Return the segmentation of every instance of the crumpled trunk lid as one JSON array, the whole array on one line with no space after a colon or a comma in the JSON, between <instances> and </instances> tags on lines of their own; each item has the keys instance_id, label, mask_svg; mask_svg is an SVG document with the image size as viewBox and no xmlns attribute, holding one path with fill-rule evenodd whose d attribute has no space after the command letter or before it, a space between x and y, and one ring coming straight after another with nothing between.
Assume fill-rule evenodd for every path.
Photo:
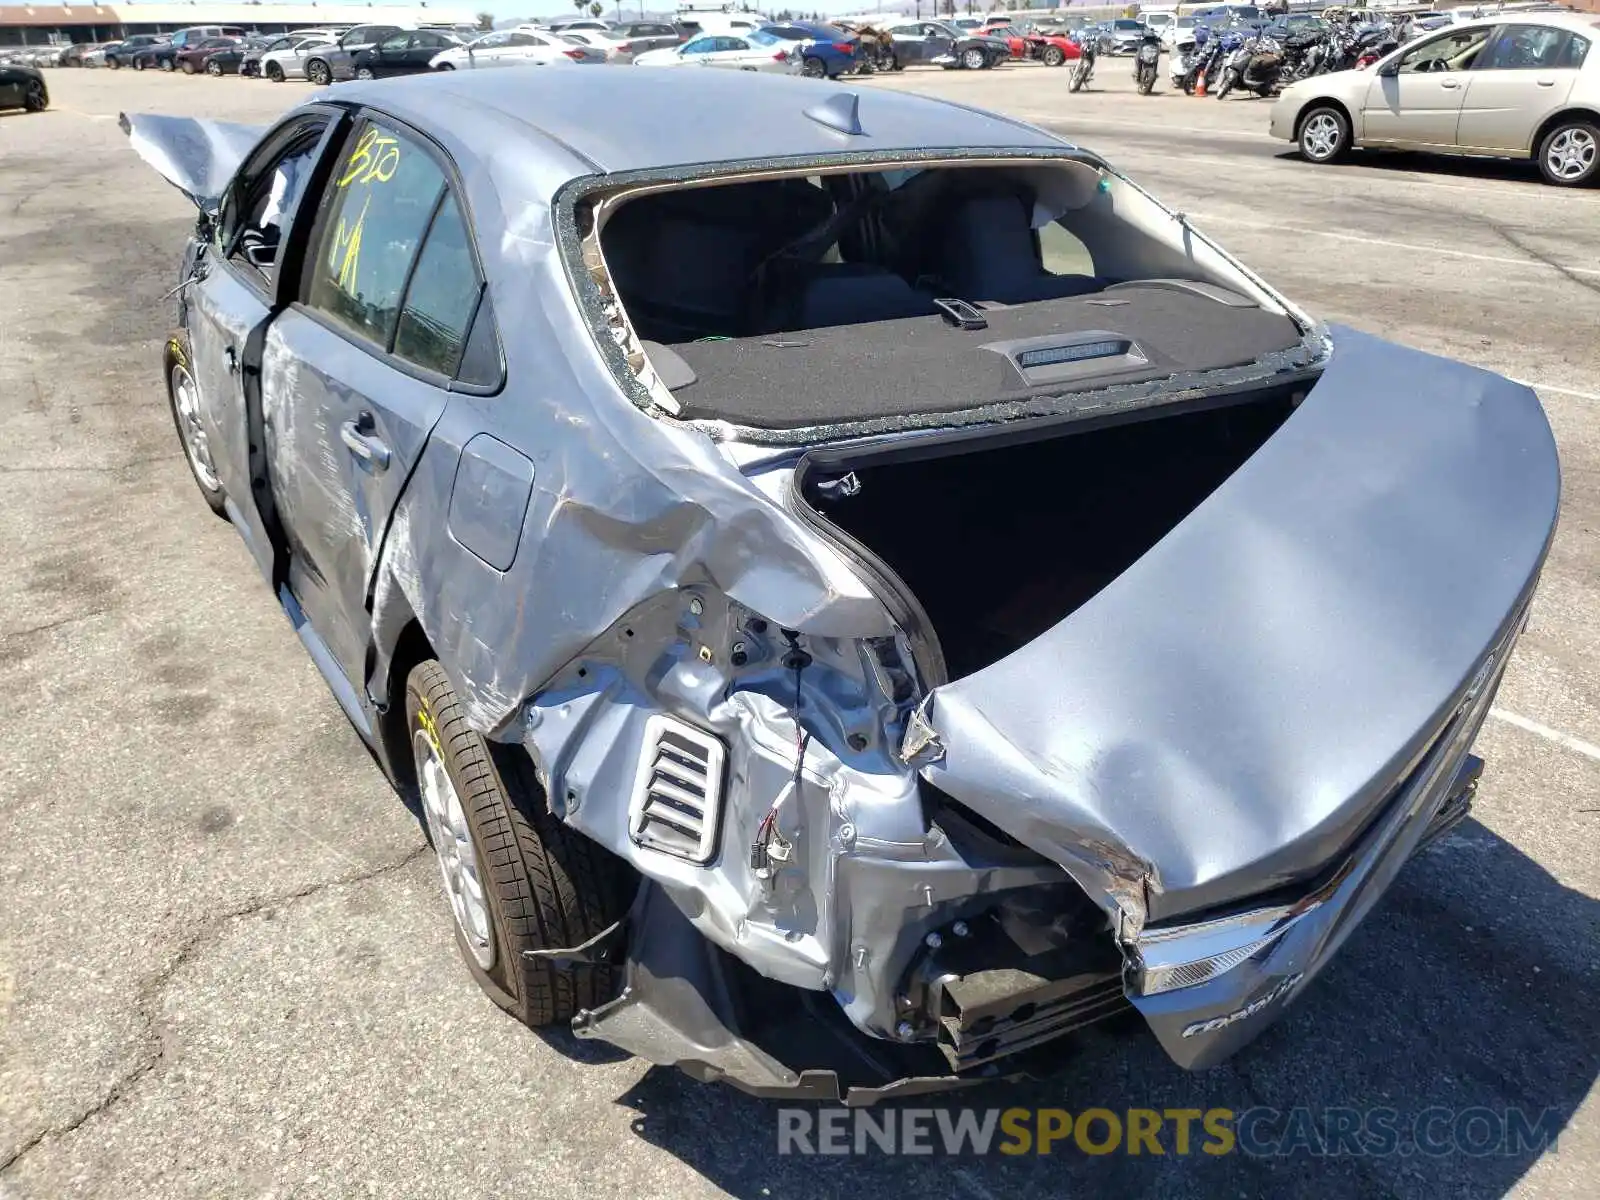
<instances>
[{"instance_id":1,"label":"crumpled trunk lid","mask_svg":"<svg viewBox=\"0 0 1600 1200\"><path fill-rule=\"evenodd\" d=\"M1050 631L988 668L934 689L922 711L944 754L922 770L927 781L1066 868L1130 937L1145 923L1227 906L1309 877L1358 839L1444 722L1536 579L1556 523L1560 469L1549 425L1533 391L1489 373L1339 328L1330 365L1296 412L1235 474L1121 576Z\"/></svg>"}]
</instances>

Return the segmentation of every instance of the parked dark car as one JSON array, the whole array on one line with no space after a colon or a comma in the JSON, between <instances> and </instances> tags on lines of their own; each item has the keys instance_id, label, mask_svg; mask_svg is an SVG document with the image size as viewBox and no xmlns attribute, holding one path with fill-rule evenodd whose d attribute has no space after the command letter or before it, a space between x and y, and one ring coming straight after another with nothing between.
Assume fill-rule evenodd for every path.
<instances>
[{"instance_id":1,"label":"parked dark car","mask_svg":"<svg viewBox=\"0 0 1600 1200\"><path fill-rule=\"evenodd\" d=\"M37 68L22 65L0 64L0 109L21 108L30 112L39 112L47 108L49 101L48 90L42 73Z\"/></svg>"},{"instance_id":2,"label":"parked dark car","mask_svg":"<svg viewBox=\"0 0 1600 1200\"><path fill-rule=\"evenodd\" d=\"M221 51L208 62L206 71L210 74L237 73L247 78L259 75L262 55L274 48L286 48L292 44L294 39L284 36L253 36L246 39L236 52ZM218 70L211 69L214 62Z\"/></svg>"},{"instance_id":3,"label":"parked dark car","mask_svg":"<svg viewBox=\"0 0 1600 1200\"><path fill-rule=\"evenodd\" d=\"M913 65L934 65L950 69L988 69L1011 58L1010 47L1002 40L955 27L945 22L922 21L893 24L888 28L894 43L895 69Z\"/></svg>"},{"instance_id":4,"label":"parked dark car","mask_svg":"<svg viewBox=\"0 0 1600 1200\"><path fill-rule=\"evenodd\" d=\"M834 78L851 72L856 68L859 40L856 35L831 25L808 22L784 22L764 27L768 31L788 41L803 41L807 42L802 52L802 74L815 78Z\"/></svg>"},{"instance_id":5,"label":"parked dark car","mask_svg":"<svg viewBox=\"0 0 1600 1200\"><path fill-rule=\"evenodd\" d=\"M619 53L630 57L647 51L675 46L688 39L672 24L656 22L636 22L617 26L611 32L611 36L625 42L624 47L619 47Z\"/></svg>"},{"instance_id":6,"label":"parked dark car","mask_svg":"<svg viewBox=\"0 0 1600 1200\"><path fill-rule=\"evenodd\" d=\"M354 27L340 36L335 44L324 51L308 57L305 66L307 80L319 86L324 86L332 82L352 79L356 76L355 55L402 31L400 26L392 24L368 24Z\"/></svg>"},{"instance_id":7,"label":"parked dark car","mask_svg":"<svg viewBox=\"0 0 1600 1200\"><path fill-rule=\"evenodd\" d=\"M119 44L106 50L105 55L105 66L112 70L131 65L134 56L144 49L154 46L166 44L169 40L168 36L163 34L137 34L129 37Z\"/></svg>"},{"instance_id":8,"label":"parked dark car","mask_svg":"<svg viewBox=\"0 0 1600 1200\"><path fill-rule=\"evenodd\" d=\"M142 47L134 52L125 64L137 71L156 69L169 72L174 70L176 57L180 47L166 41Z\"/></svg>"},{"instance_id":9,"label":"parked dark car","mask_svg":"<svg viewBox=\"0 0 1600 1200\"><path fill-rule=\"evenodd\" d=\"M209 39L177 51L175 61L177 68L184 73L192 75L206 71L209 60L217 53L227 51L239 51L242 58L243 38L222 37Z\"/></svg>"},{"instance_id":10,"label":"parked dark car","mask_svg":"<svg viewBox=\"0 0 1600 1200\"><path fill-rule=\"evenodd\" d=\"M353 61L355 76L362 79L391 77L428 71L433 58L442 51L462 45L461 39L439 30L422 29L411 31L399 31L376 45L356 53Z\"/></svg>"}]
</instances>

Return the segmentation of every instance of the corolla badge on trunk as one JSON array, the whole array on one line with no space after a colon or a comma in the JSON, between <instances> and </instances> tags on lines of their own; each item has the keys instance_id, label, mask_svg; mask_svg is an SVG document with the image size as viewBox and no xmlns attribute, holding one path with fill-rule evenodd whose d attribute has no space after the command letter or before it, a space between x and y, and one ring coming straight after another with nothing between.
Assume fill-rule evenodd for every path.
<instances>
[{"instance_id":1,"label":"corolla badge on trunk","mask_svg":"<svg viewBox=\"0 0 1600 1200\"><path fill-rule=\"evenodd\" d=\"M1267 992L1243 1007L1221 1016L1191 1023L1182 1030L1181 1037L1188 1038L1201 1034L1216 1032L1236 1022L1250 1018L1276 1002L1287 997L1303 978L1303 973L1298 972L1284 979Z\"/></svg>"}]
</instances>

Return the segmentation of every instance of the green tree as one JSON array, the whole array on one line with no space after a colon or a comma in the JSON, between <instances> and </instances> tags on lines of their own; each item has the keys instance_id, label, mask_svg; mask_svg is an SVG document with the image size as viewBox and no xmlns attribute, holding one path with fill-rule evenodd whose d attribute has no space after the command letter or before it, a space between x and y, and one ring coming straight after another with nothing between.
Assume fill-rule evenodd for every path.
<instances>
[{"instance_id":1,"label":"green tree","mask_svg":"<svg viewBox=\"0 0 1600 1200\"><path fill-rule=\"evenodd\" d=\"M486 11L476 14L477 28L483 31L492 31L494 24L494 17L492 13Z\"/></svg>"},{"instance_id":2,"label":"green tree","mask_svg":"<svg viewBox=\"0 0 1600 1200\"><path fill-rule=\"evenodd\" d=\"M604 6L601 0L595 0L588 6L591 16L598 19L602 14L604 10Z\"/></svg>"}]
</instances>

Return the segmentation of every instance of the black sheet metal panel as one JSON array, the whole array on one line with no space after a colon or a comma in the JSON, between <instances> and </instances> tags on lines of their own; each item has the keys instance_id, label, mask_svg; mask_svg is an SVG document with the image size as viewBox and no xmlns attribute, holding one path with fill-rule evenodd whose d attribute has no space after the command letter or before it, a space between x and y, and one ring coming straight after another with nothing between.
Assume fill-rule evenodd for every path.
<instances>
[{"instance_id":1,"label":"black sheet metal panel","mask_svg":"<svg viewBox=\"0 0 1600 1200\"><path fill-rule=\"evenodd\" d=\"M1300 344L1301 332L1287 316L1218 299L1199 290L1152 283L1123 285L1085 296L983 309L987 329L959 329L938 315L735 339L682 343L673 348L697 376L697 382L674 393L688 419L721 419L753 428L797 428L927 412L953 411L1020 396L1241 365ZM1133 342L1149 365L1129 364L1124 355L1108 358L1105 372L1082 375L1071 383L1030 387L1005 354L995 353L993 344L1026 339L1046 348L1057 334L1065 344L1081 334L1112 335Z\"/></svg>"}]
</instances>

